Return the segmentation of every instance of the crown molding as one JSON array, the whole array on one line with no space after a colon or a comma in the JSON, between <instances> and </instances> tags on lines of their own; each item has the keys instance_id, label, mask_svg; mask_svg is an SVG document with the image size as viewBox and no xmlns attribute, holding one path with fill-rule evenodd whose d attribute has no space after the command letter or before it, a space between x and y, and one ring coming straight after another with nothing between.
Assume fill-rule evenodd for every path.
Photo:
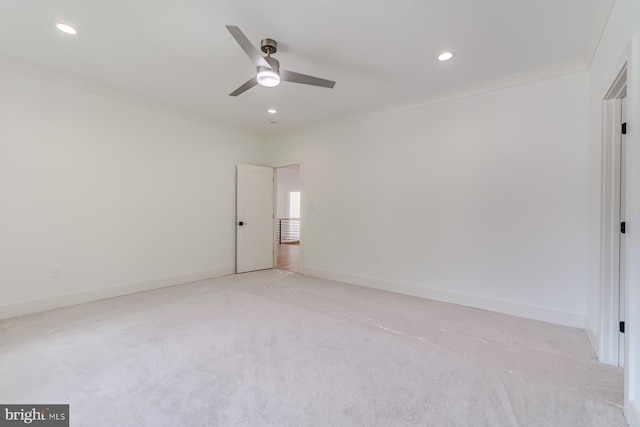
<instances>
[{"instance_id":1,"label":"crown molding","mask_svg":"<svg viewBox=\"0 0 640 427\"><path fill-rule=\"evenodd\" d=\"M51 71L36 65L16 60L9 57L0 55L0 68L27 75L89 93L151 110L225 131L265 141L273 141L324 129L332 128L392 114L489 92L587 70L588 66L583 60L578 58L547 66L529 70L450 90L435 93L425 97L417 98L351 115L340 120L326 122L298 128L288 131L266 135L216 121L209 118L166 105L144 98L131 95L87 82L71 78L61 73Z\"/></svg>"},{"instance_id":2,"label":"crown molding","mask_svg":"<svg viewBox=\"0 0 640 427\"><path fill-rule=\"evenodd\" d=\"M596 10L594 14L584 51L583 56L589 67L591 66L599 45L612 12L616 0L599 0L596 4Z\"/></svg>"},{"instance_id":3,"label":"crown molding","mask_svg":"<svg viewBox=\"0 0 640 427\"><path fill-rule=\"evenodd\" d=\"M482 82L432 94L425 97L416 98L351 116L342 120L335 121L298 128L291 131L275 134L268 137L267 141L273 141L324 129L342 126L360 121L368 120L379 117L463 98L530 83L588 70L588 66L580 57L571 60L504 76Z\"/></svg>"},{"instance_id":4,"label":"crown molding","mask_svg":"<svg viewBox=\"0 0 640 427\"><path fill-rule=\"evenodd\" d=\"M0 68L10 71L47 81L73 89L110 99L171 116L184 120L193 122L223 131L250 137L264 141L264 135L216 121L206 117L142 97L136 96L81 80L69 77L61 73L50 70L37 65L17 60L0 54Z\"/></svg>"}]
</instances>

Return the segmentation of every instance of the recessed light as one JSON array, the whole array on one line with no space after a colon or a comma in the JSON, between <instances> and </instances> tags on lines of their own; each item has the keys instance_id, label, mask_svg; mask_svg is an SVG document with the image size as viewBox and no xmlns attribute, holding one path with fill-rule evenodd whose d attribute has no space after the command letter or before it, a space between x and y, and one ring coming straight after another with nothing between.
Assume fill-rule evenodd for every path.
<instances>
[{"instance_id":1,"label":"recessed light","mask_svg":"<svg viewBox=\"0 0 640 427\"><path fill-rule=\"evenodd\" d=\"M277 110L273 109L268 109L267 112L271 114L276 114L277 112Z\"/></svg>"},{"instance_id":2,"label":"recessed light","mask_svg":"<svg viewBox=\"0 0 640 427\"><path fill-rule=\"evenodd\" d=\"M59 23L55 25L59 30L65 33L73 35L77 34L77 31L72 27L66 24Z\"/></svg>"},{"instance_id":3,"label":"recessed light","mask_svg":"<svg viewBox=\"0 0 640 427\"><path fill-rule=\"evenodd\" d=\"M443 52L438 56L438 60L442 61L446 61L451 59L453 57L453 53L449 52Z\"/></svg>"}]
</instances>

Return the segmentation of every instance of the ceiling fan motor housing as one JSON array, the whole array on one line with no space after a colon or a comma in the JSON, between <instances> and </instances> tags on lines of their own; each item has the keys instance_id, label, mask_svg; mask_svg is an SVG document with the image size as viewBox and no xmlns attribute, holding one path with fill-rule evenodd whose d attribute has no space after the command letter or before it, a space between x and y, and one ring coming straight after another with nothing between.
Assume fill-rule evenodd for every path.
<instances>
[{"instance_id":1,"label":"ceiling fan motor housing","mask_svg":"<svg viewBox=\"0 0 640 427\"><path fill-rule=\"evenodd\" d=\"M274 71L278 72L279 70L279 65L280 65L278 60L274 58L270 57L266 57L264 58ZM260 68L264 68L262 67L257 67Z\"/></svg>"},{"instance_id":2,"label":"ceiling fan motor housing","mask_svg":"<svg viewBox=\"0 0 640 427\"><path fill-rule=\"evenodd\" d=\"M266 38L261 40L261 49L265 54L269 55L273 54L277 52L277 43L274 39Z\"/></svg>"}]
</instances>

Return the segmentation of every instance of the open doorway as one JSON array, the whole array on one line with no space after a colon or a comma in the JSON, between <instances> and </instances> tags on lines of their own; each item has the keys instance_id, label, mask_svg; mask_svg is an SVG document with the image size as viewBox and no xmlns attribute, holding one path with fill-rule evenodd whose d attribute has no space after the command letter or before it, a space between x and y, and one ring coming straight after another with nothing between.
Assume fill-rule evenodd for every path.
<instances>
[{"instance_id":1,"label":"open doorway","mask_svg":"<svg viewBox=\"0 0 640 427\"><path fill-rule=\"evenodd\" d=\"M299 164L275 169L276 173L276 199L274 228L275 236L275 265L277 269L295 272L299 272L301 229L301 189L300 168Z\"/></svg>"}]
</instances>

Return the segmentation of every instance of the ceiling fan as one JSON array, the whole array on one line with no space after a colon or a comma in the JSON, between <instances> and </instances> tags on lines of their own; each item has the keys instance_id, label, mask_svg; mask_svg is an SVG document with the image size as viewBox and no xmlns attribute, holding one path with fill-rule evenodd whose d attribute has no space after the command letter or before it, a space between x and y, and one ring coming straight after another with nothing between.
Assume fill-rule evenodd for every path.
<instances>
[{"instance_id":1,"label":"ceiling fan","mask_svg":"<svg viewBox=\"0 0 640 427\"><path fill-rule=\"evenodd\" d=\"M280 69L279 61L270 56L277 52L277 42L272 39L266 38L261 41L261 50L268 56L263 56L251 43L241 30L237 26L227 25L227 29L256 66L257 68L257 74L231 93L228 96L237 96L258 84L268 87L273 87L278 85L281 81L285 81L329 88L333 88L336 82L328 80Z\"/></svg>"}]
</instances>

